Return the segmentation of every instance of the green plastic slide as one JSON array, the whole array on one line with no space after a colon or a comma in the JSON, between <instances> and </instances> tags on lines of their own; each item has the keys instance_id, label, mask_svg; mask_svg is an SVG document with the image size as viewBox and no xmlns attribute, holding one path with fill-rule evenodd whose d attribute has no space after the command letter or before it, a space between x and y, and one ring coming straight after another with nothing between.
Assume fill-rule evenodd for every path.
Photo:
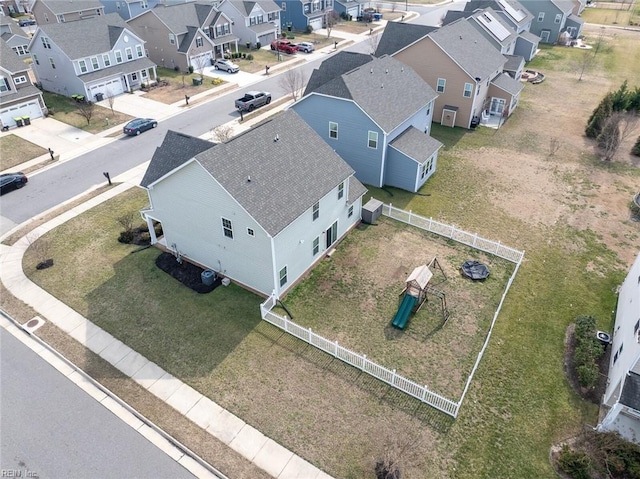
<instances>
[{"instance_id":1,"label":"green plastic slide","mask_svg":"<svg viewBox=\"0 0 640 479\"><path fill-rule=\"evenodd\" d=\"M392 322L392 326L402 330L406 327L410 315L417 301L417 298L409 294L405 294L402 302Z\"/></svg>"}]
</instances>

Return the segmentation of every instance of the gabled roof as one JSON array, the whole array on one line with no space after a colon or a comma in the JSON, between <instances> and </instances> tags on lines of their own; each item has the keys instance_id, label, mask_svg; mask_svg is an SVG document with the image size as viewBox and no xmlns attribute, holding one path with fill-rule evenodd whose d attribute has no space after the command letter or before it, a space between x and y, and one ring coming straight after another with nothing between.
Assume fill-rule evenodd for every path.
<instances>
[{"instance_id":1,"label":"gabled roof","mask_svg":"<svg viewBox=\"0 0 640 479\"><path fill-rule=\"evenodd\" d=\"M428 35L432 31L436 30L436 27L432 27L407 23L395 22L388 22L379 41L375 54L376 58L385 55L392 55L396 53Z\"/></svg>"},{"instance_id":2,"label":"gabled roof","mask_svg":"<svg viewBox=\"0 0 640 479\"><path fill-rule=\"evenodd\" d=\"M440 28L430 33L429 37L465 71L470 77L484 79L489 77L497 70L501 69L506 62L504 57L484 36L465 20L462 19Z\"/></svg>"},{"instance_id":3,"label":"gabled roof","mask_svg":"<svg viewBox=\"0 0 640 479\"><path fill-rule=\"evenodd\" d=\"M533 44L537 44L540 42L541 38L534 34L528 31L524 31L519 34L519 37Z\"/></svg>"},{"instance_id":4,"label":"gabled roof","mask_svg":"<svg viewBox=\"0 0 640 479\"><path fill-rule=\"evenodd\" d=\"M48 7L54 14L61 14L70 13L93 9L98 9L102 10L105 8L99 0L37 0Z\"/></svg>"},{"instance_id":5,"label":"gabled roof","mask_svg":"<svg viewBox=\"0 0 640 479\"><path fill-rule=\"evenodd\" d=\"M309 80L303 96L309 94L322 85L345 73L365 64L373 60L373 56L360 53L344 51L340 51L322 62L318 68L313 71Z\"/></svg>"},{"instance_id":6,"label":"gabled roof","mask_svg":"<svg viewBox=\"0 0 640 479\"><path fill-rule=\"evenodd\" d=\"M573 11L574 5L572 1L570 0L548 0L564 13L569 13Z\"/></svg>"},{"instance_id":7,"label":"gabled roof","mask_svg":"<svg viewBox=\"0 0 640 479\"><path fill-rule=\"evenodd\" d=\"M199 30L199 28L195 26L188 26L186 33L181 40L179 45L178 52L185 53L188 51L196 35Z\"/></svg>"},{"instance_id":8,"label":"gabled roof","mask_svg":"<svg viewBox=\"0 0 640 479\"><path fill-rule=\"evenodd\" d=\"M29 66L21 59L17 55L6 43L4 39L0 39L0 58L2 59L1 68L6 70L10 73L13 74L29 70Z\"/></svg>"},{"instance_id":9,"label":"gabled roof","mask_svg":"<svg viewBox=\"0 0 640 479\"><path fill-rule=\"evenodd\" d=\"M475 12L469 17L469 21L475 21L480 25L499 43L503 46L507 45L513 41L518 35L511 25L507 24L494 10L489 7Z\"/></svg>"},{"instance_id":10,"label":"gabled roof","mask_svg":"<svg viewBox=\"0 0 640 479\"><path fill-rule=\"evenodd\" d=\"M422 164L426 161L437 151L444 145L441 142L412 126L410 126L390 143L391 146L400 151L417 162Z\"/></svg>"},{"instance_id":11,"label":"gabled roof","mask_svg":"<svg viewBox=\"0 0 640 479\"><path fill-rule=\"evenodd\" d=\"M0 36L7 41L15 36L25 39L28 44L30 40L28 35L15 23L12 19L4 17L0 17L0 28L3 32Z\"/></svg>"},{"instance_id":12,"label":"gabled roof","mask_svg":"<svg viewBox=\"0 0 640 479\"><path fill-rule=\"evenodd\" d=\"M268 13L279 11L282 9L272 0L245 1L239 0L223 0L234 6L244 17L248 17L254 8L256 4L259 5L262 10Z\"/></svg>"},{"instance_id":13,"label":"gabled roof","mask_svg":"<svg viewBox=\"0 0 640 479\"><path fill-rule=\"evenodd\" d=\"M507 61L504 66L504 71L516 71L523 67L525 63L524 57L517 55L506 55L505 53L504 57L508 60Z\"/></svg>"},{"instance_id":14,"label":"gabled roof","mask_svg":"<svg viewBox=\"0 0 640 479\"><path fill-rule=\"evenodd\" d=\"M478 9L483 9L490 7L497 11L500 10L516 24L521 25L525 24L533 19L534 17L523 5L516 0L470 0L465 6L465 11L473 12Z\"/></svg>"},{"instance_id":15,"label":"gabled roof","mask_svg":"<svg viewBox=\"0 0 640 479\"><path fill-rule=\"evenodd\" d=\"M188 27L203 27L206 19L214 8L213 5L208 5L190 2L188 3L172 4L166 5L159 4L148 12L145 15L154 14L166 25L169 30L175 34L182 34L187 33Z\"/></svg>"},{"instance_id":16,"label":"gabled roof","mask_svg":"<svg viewBox=\"0 0 640 479\"><path fill-rule=\"evenodd\" d=\"M35 36L44 34L49 38L72 60L110 51L127 26L123 19L116 13L112 13L78 21L62 23L52 23L39 26ZM133 30L128 32L133 35Z\"/></svg>"},{"instance_id":17,"label":"gabled roof","mask_svg":"<svg viewBox=\"0 0 640 479\"><path fill-rule=\"evenodd\" d=\"M248 213L272 236L276 235L342 182L349 178L350 188L361 188L353 175L354 170L303 120L292 110L288 110L236 137L199 154L195 158Z\"/></svg>"},{"instance_id":18,"label":"gabled roof","mask_svg":"<svg viewBox=\"0 0 640 479\"><path fill-rule=\"evenodd\" d=\"M442 21L442 26L447 25L462 18L467 18L472 15L473 12L466 11L462 11L448 10L445 15Z\"/></svg>"},{"instance_id":19,"label":"gabled roof","mask_svg":"<svg viewBox=\"0 0 640 479\"><path fill-rule=\"evenodd\" d=\"M314 89L314 93L352 100L386 132L391 131L437 97L435 92L412 68L389 56L384 56L380 58L375 58L357 68L335 77Z\"/></svg>"},{"instance_id":20,"label":"gabled roof","mask_svg":"<svg viewBox=\"0 0 640 479\"><path fill-rule=\"evenodd\" d=\"M501 73L492 80L491 83L496 86L508 93L512 95L516 95L520 93L524 87L521 81L516 80L510 76L506 73Z\"/></svg>"},{"instance_id":21,"label":"gabled roof","mask_svg":"<svg viewBox=\"0 0 640 479\"><path fill-rule=\"evenodd\" d=\"M147 169L141 182L141 186L147 187L200 153L215 146L214 143L171 130L168 130L162 143L156 150Z\"/></svg>"}]
</instances>

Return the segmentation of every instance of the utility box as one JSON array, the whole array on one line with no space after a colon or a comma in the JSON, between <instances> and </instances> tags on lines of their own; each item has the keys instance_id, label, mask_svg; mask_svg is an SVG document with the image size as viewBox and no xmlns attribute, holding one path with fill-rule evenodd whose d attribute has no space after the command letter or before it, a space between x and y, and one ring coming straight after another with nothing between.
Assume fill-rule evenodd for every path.
<instances>
[{"instance_id":1,"label":"utility box","mask_svg":"<svg viewBox=\"0 0 640 479\"><path fill-rule=\"evenodd\" d=\"M382 213L383 204L381 201L371 198L362 208L362 221L367 224L372 224L379 218Z\"/></svg>"}]
</instances>

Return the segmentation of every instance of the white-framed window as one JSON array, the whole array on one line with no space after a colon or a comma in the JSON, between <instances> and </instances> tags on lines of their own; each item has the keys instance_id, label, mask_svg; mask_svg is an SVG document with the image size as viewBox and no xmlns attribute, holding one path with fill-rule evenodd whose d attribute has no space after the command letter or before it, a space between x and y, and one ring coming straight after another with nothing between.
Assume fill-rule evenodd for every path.
<instances>
[{"instance_id":1,"label":"white-framed window","mask_svg":"<svg viewBox=\"0 0 640 479\"><path fill-rule=\"evenodd\" d=\"M136 53L138 58L140 58L144 56L144 53L142 45L136 45Z\"/></svg>"},{"instance_id":2,"label":"white-framed window","mask_svg":"<svg viewBox=\"0 0 640 479\"><path fill-rule=\"evenodd\" d=\"M353 213L354 207L355 206L351 205L348 210L348 217L351 218L349 217L353 216Z\"/></svg>"},{"instance_id":3,"label":"white-framed window","mask_svg":"<svg viewBox=\"0 0 640 479\"><path fill-rule=\"evenodd\" d=\"M429 102L426 113L426 114L428 117L431 113L432 102Z\"/></svg>"},{"instance_id":4,"label":"white-framed window","mask_svg":"<svg viewBox=\"0 0 640 479\"><path fill-rule=\"evenodd\" d=\"M222 218L222 224L224 236L233 239L233 237L232 222L226 218Z\"/></svg>"},{"instance_id":5,"label":"white-framed window","mask_svg":"<svg viewBox=\"0 0 640 479\"><path fill-rule=\"evenodd\" d=\"M147 9L148 7L148 1L146 0L142 0L141 3L141 9Z\"/></svg>"},{"instance_id":6,"label":"white-framed window","mask_svg":"<svg viewBox=\"0 0 640 479\"><path fill-rule=\"evenodd\" d=\"M119 10L120 10L120 2L118 1L116 1L116 9Z\"/></svg>"},{"instance_id":7,"label":"white-framed window","mask_svg":"<svg viewBox=\"0 0 640 479\"><path fill-rule=\"evenodd\" d=\"M92 68L94 70L98 70L99 68L99 64L98 59L97 57L93 57L91 58Z\"/></svg>"},{"instance_id":8,"label":"white-framed window","mask_svg":"<svg viewBox=\"0 0 640 479\"><path fill-rule=\"evenodd\" d=\"M280 287L284 286L287 282L288 281L287 276L287 265L280 270L279 275L280 283Z\"/></svg>"},{"instance_id":9,"label":"white-framed window","mask_svg":"<svg viewBox=\"0 0 640 479\"><path fill-rule=\"evenodd\" d=\"M26 76L22 75L24 76L15 77L14 79L14 83L17 85L25 83L27 83L27 79Z\"/></svg>"},{"instance_id":10,"label":"white-framed window","mask_svg":"<svg viewBox=\"0 0 640 479\"><path fill-rule=\"evenodd\" d=\"M114 53L115 55L116 63L122 63L123 61L122 54L120 50L116 50Z\"/></svg>"},{"instance_id":11,"label":"white-framed window","mask_svg":"<svg viewBox=\"0 0 640 479\"><path fill-rule=\"evenodd\" d=\"M254 237L255 235L255 233L253 229L251 228L247 228L247 234L250 236Z\"/></svg>"},{"instance_id":12,"label":"white-framed window","mask_svg":"<svg viewBox=\"0 0 640 479\"><path fill-rule=\"evenodd\" d=\"M434 164L434 160L432 156L431 158L421 165L420 178L423 179L433 170Z\"/></svg>"},{"instance_id":13,"label":"white-framed window","mask_svg":"<svg viewBox=\"0 0 640 479\"><path fill-rule=\"evenodd\" d=\"M319 237L317 237L313 240L312 247L312 255L314 256L318 254L319 252Z\"/></svg>"},{"instance_id":14,"label":"white-framed window","mask_svg":"<svg viewBox=\"0 0 640 479\"><path fill-rule=\"evenodd\" d=\"M562 19L562 14L556 14L555 18L554 19L554 23L556 24L560 24Z\"/></svg>"},{"instance_id":15,"label":"white-framed window","mask_svg":"<svg viewBox=\"0 0 640 479\"><path fill-rule=\"evenodd\" d=\"M446 83L446 79L440 78L438 78L437 83L437 92L440 93L444 93L445 91Z\"/></svg>"},{"instance_id":16,"label":"white-framed window","mask_svg":"<svg viewBox=\"0 0 640 479\"><path fill-rule=\"evenodd\" d=\"M334 122L329 122L329 137L333 139L338 139L338 123Z\"/></svg>"},{"instance_id":17,"label":"white-framed window","mask_svg":"<svg viewBox=\"0 0 640 479\"><path fill-rule=\"evenodd\" d=\"M368 134L368 147L373 149L377 149L378 139L378 133L373 131L369 131Z\"/></svg>"},{"instance_id":18,"label":"white-framed window","mask_svg":"<svg viewBox=\"0 0 640 479\"><path fill-rule=\"evenodd\" d=\"M59 23L63 23L65 22L64 15L62 14L58 15L57 14L57 18Z\"/></svg>"},{"instance_id":19,"label":"white-framed window","mask_svg":"<svg viewBox=\"0 0 640 479\"><path fill-rule=\"evenodd\" d=\"M319 216L319 202L318 202L313 205L312 214L312 218L314 222Z\"/></svg>"},{"instance_id":20,"label":"white-framed window","mask_svg":"<svg viewBox=\"0 0 640 479\"><path fill-rule=\"evenodd\" d=\"M176 43L176 39L174 34L173 33L169 33L169 42L171 45L175 45Z\"/></svg>"},{"instance_id":21,"label":"white-framed window","mask_svg":"<svg viewBox=\"0 0 640 479\"><path fill-rule=\"evenodd\" d=\"M138 77L137 72L132 72L131 77L132 77L132 81L137 81L138 79Z\"/></svg>"},{"instance_id":22,"label":"white-framed window","mask_svg":"<svg viewBox=\"0 0 640 479\"><path fill-rule=\"evenodd\" d=\"M45 49L51 49L51 45L49 40L48 38L43 36L42 38L41 36L41 41Z\"/></svg>"},{"instance_id":23,"label":"white-framed window","mask_svg":"<svg viewBox=\"0 0 640 479\"><path fill-rule=\"evenodd\" d=\"M541 11L542 12L539 12L537 20L539 22L543 22L545 17L545 12Z\"/></svg>"},{"instance_id":24,"label":"white-framed window","mask_svg":"<svg viewBox=\"0 0 640 479\"><path fill-rule=\"evenodd\" d=\"M32 54L33 59L36 64L38 65L40 64L38 58L36 54Z\"/></svg>"},{"instance_id":25,"label":"white-framed window","mask_svg":"<svg viewBox=\"0 0 640 479\"><path fill-rule=\"evenodd\" d=\"M49 22L49 18L47 13L45 11L44 16L45 22L49 23L47 22Z\"/></svg>"},{"instance_id":26,"label":"white-framed window","mask_svg":"<svg viewBox=\"0 0 640 479\"><path fill-rule=\"evenodd\" d=\"M49 57L50 64L53 69L55 69L56 68L55 63L53 58Z\"/></svg>"},{"instance_id":27,"label":"white-framed window","mask_svg":"<svg viewBox=\"0 0 640 479\"><path fill-rule=\"evenodd\" d=\"M85 73L89 70L87 68L86 61L84 60L79 60L79 68L81 73Z\"/></svg>"},{"instance_id":28,"label":"white-framed window","mask_svg":"<svg viewBox=\"0 0 640 479\"><path fill-rule=\"evenodd\" d=\"M197 37L196 40L196 47L202 47L203 45L203 38L201 37Z\"/></svg>"},{"instance_id":29,"label":"white-framed window","mask_svg":"<svg viewBox=\"0 0 640 479\"><path fill-rule=\"evenodd\" d=\"M470 83L465 83L464 85L464 89L463 96L466 98L470 98L472 95L473 85Z\"/></svg>"},{"instance_id":30,"label":"white-framed window","mask_svg":"<svg viewBox=\"0 0 640 479\"><path fill-rule=\"evenodd\" d=\"M339 199L343 198L344 194L344 182L343 182L338 185L338 199Z\"/></svg>"},{"instance_id":31,"label":"white-framed window","mask_svg":"<svg viewBox=\"0 0 640 479\"><path fill-rule=\"evenodd\" d=\"M19 45L17 46L12 48L15 53L19 55L24 55L28 53L28 50L26 46L24 45Z\"/></svg>"},{"instance_id":32,"label":"white-framed window","mask_svg":"<svg viewBox=\"0 0 640 479\"><path fill-rule=\"evenodd\" d=\"M129 61L133 59L133 57L132 48L128 47L125 50L126 57Z\"/></svg>"},{"instance_id":33,"label":"white-framed window","mask_svg":"<svg viewBox=\"0 0 640 479\"><path fill-rule=\"evenodd\" d=\"M7 78L3 77L0 77L0 92L6 92L11 90L11 88Z\"/></svg>"},{"instance_id":34,"label":"white-framed window","mask_svg":"<svg viewBox=\"0 0 640 479\"><path fill-rule=\"evenodd\" d=\"M111 61L109 55L107 54L103 54L102 59L103 57L103 62L106 68L107 67L111 65Z\"/></svg>"},{"instance_id":35,"label":"white-framed window","mask_svg":"<svg viewBox=\"0 0 640 479\"><path fill-rule=\"evenodd\" d=\"M144 69L142 70L141 71L141 77L144 79L146 79L148 75L147 72L148 71Z\"/></svg>"}]
</instances>

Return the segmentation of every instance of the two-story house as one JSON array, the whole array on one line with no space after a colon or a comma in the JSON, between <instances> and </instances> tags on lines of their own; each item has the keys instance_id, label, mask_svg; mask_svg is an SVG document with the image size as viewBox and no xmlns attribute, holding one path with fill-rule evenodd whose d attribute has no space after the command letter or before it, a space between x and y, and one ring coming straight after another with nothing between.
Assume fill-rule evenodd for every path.
<instances>
[{"instance_id":1,"label":"two-story house","mask_svg":"<svg viewBox=\"0 0 640 479\"><path fill-rule=\"evenodd\" d=\"M540 39L538 36L530 32L531 24L534 17L525 7L516 0L470 0L465 6L465 12L473 12L487 8L492 8L502 19L516 31L517 35L515 46L512 54L522 56L527 62L534 58L537 52Z\"/></svg>"},{"instance_id":2,"label":"two-story house","mask_svg":"<svg viewBox=\"0 0 640 479\"><path fill-rule=\"evenodd\" d=\"M454 22L434 30L429 27L424 27L424 36L417 38L420 33L417 25L405 31L405 23L389 22L378 44L376 55L391 54L397 59L413 68L438 94L433 115L434 120L445 126L469 128L480 122L489 125L499 125L515 111L523 85L503 71L508 60L477 30L463 17Z\"/></svg>"},{"instance_id":3,"label":"two-story house","mask_svg":"<svg viewBox=\"0 0 640 479\"><path fill-rule=\"evenodd\" d=\"M28 45L30 41L30 37L10 18L6 17L0 17L0 36L13 51L21 58L27 58L29 53L28 49Z\"/></svg>"},{"instance_id":4,"label":"two-story house","mask_svg":"<svg viewBox=\"0 0 640 479\"><path fill-rule=\"evenodd\" d=\"M217 9L231 19L235 35L240 39L240 44L243 45L249 43L254 47L260 44L260 46L266 46L279 37L281 31L280 24L281 8L272 0L245 1L241 0L223 0L218 4Z\"/></svg>"},{"instance_id":5,"label":"two-story house","mask_svg":"<svg viewBox=\"0 0 640 479\"><path fill-rule=\"evenodd\" d=\"M571 0L519 0L534 16L530 31L541 38L541 42L554 44L558 42L561 33L567 32L571 38L577 38L581 34L584 21L579 17L573 13L575 5Z\"/></svg>"},{"instance_id":6,"label":"two-story house","mask_svg":"<svg viewBox=\"0 0 640 479\"><path fill-rule=\"evenodd\" d=\"M36 20L38 25L42 25L54 23L59 23L72 22L103 15L105 14L103 5L97 0L35 0L31 8L33 16Z\"/></svg>"},{"instance_id":7,"label":"two-story house","mask_svg":"<svg viewBox=\"0 0 640 479\"><path fill-rule=\"evenodd\" d=\"M610 346L611 350L607 384L601 407L606 414L597 429L601 431L615 431L628 440L640 445L640 437L638 433L640 429L640 253L619 290L613 335Z\"/></svg>"},{"instance_id":8,"label":"two-story house","mask_svg":"<svg viewBox=\"0 0 640 479\"><path fill-rule=\"evenodd\" d=\"M436 170L438 153L442 144L429 135L436 95L433 89L411 68L391 57L376 58L358 53L341 52L325 60L312 74L303 97L291 106L316 132L335 151L355 170L356 177L364 183L379 187L386 185L400 188L413 192L418 191Z\"/></svg>"},{"instance_id":9,"label":"two-story house","mask_svg":"<svg viewBox=\"0 0 640 479\"><path fill-rule=\"evenodd\" d=\"M348 20L353 20L357 19L363 15L364 9L370 6L370 2L366 0L334 0L333 8L342 18L346 18Z\"/></svg>"},{"instance_id":10,"label":"two-story house","mask_svg":"<svg viewBox=\"0 0 640 479\"><path fill-rule=\"evenodd\" d=\"M140 88L141 84L156 80L156 65L145 56L145 42L129 28L118 14L108 14L80 21L42 25L38 27L29 45L29 50L33 60L32 67L38 81L44 90L68 96L79 94L92 101L104 97L115 96L125 92Z\"/></svg>"},{"instance_id":11,"label":"two-story house","mask_svg":"<svg viewBox=\"0 0 640 479\"><path fill-rule=\"evenodd\" d=\"M29 75L29 66L13 52L4 40L0 38L0 56L3 60L0 64L0 121L3 126L16 126L14 118L27 116L31 119L38 118L45 116L47 110L40 90L32 85Z\"/></svg>"},{"instance_id":12,"label":"two-story house","mask_svg":"<svg viewBox=\"0 0 640 479\"><path fill-rule=\"evenodd\" d=\"M353 176L353 170L291 109L224 143L207 145L202 140L174 132L168 132L162 145L157 149L140 185L147 189L151 206L141 212L153 231L153 221L161 222L163 235L160 239L152 233L152 242L182 258L212 270L264 296L273 293L282 296L336 245L360 221L362 198L367 189Z\"/></svg>"},{"instance_id":13,"label":"two-story house","mask_svg":"<svg viewBox=\"0 0 640 479\"><path fill-rule=\"evenodd\" d=\"M210 66L216 57L222 57L226 51L238 51L238 37L232 33L232 19L209 4L190 2L181 4L159 5L128 21L127 25L146 41L149 58L158 65L168 68L176 68L183 72L190 66L200 72L205 66Z\"/></svg>"},{"instance_id":14,"label":"two-story house","mask_svg":"<svg viewBox=\"0 0 640 479\"><path fill-rule=\"evenodd\" d=\"M9 17L13 14L28 13L29 11L29 5L31 2L27 0L0 0L0 17L5 16Z\"/></svg>"},{"instance_id":15,"label":"two-story house","mask_svg":"<svg viewBox=\"0 0 640 479\"><path fill-rule=\"evenodd\" d=\"M325 22L325 16L334 10L333 0L285 0L281 2L282 9L281 16L281 24L283 31L290 29L304 31L309 27L313 30L323 29Z\"/></svg>"},{"instance_id":16,"label":"two-story house","mask_svg":"<svg viewBox=\"0 0 640 479\"><path fill-rule=\"evenodd\" d=\"M159 4L166 4L166 0L100 0L100 1L104 7L104 14L113 13L117 13L126 21L139 15L153 8Z\"/></svg>"}]
</instances>

